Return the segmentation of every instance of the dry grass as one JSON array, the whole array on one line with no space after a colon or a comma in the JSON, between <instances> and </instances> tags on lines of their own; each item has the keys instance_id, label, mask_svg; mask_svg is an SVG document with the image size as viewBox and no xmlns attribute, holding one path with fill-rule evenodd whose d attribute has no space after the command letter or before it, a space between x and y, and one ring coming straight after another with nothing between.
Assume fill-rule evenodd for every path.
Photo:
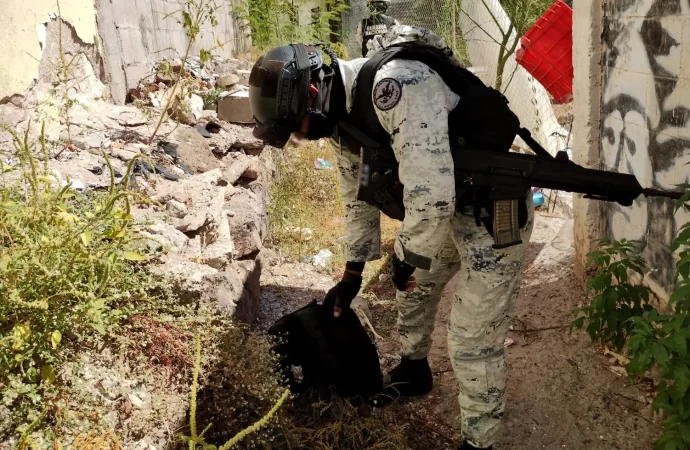
<instances>
[{"instance_id":1,"label":"dry grass","mask_svg":"<svg viewBox=\"0 0 690 450\"><path fill-rule=\"evenodd\" d=\"M278 182L273 185L270 193L269 218L273 243L292 259L302 261L306 257L314 255L322 249L329 249L334 255L329 266L330 272L339 272L344 266L342 246L344 233L344 226L342 201L339 197L335 151L326 143L311 143L299 147L291 147L286 150L285 159L280 171L281 175ZM364 276L366 285L374 286L379 283L378 278L380 274L388 272L388 255L393 253L393 244L399 228L399 223L382 215L381 227L384 258L367 263ZM333 170L316 170L314 164L319 157L331 163ZM293 229L311 229L311 235L307 236Z\"/></svg>"},{"instance_id":2,"label":"dry grass","mask_svg":"<svg viewBox=\"0 0 690 450\"><path fill-rule=\"evenodd\" d=\"M268 208L269 220L273 242L278 247L290 258L301 262L305 257L315 255L322 249L328 249L334 254L329 267L342 267L344 263L341 246L343 231L342 203L338 193L337 176L333 149L325 143L309 143L303 146L286 148L284 161L280 169L280 179L271 188ZM333 169L319 170L315 169L315 161L320 157L331 163ZM311 235L293 231L291 227L311 230Z\"/></svg>"}]
</instances>

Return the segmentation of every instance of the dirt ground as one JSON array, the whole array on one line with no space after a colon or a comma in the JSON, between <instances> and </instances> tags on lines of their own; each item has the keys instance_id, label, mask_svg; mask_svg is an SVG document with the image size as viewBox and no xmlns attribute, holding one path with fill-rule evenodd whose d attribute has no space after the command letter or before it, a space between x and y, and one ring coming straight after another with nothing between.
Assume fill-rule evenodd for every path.
<instances>
[{"instance_id":1,"label":"dirt ground","mask_svg":"<svg viewBox=\"0 0 690 450\"><path fill-rule=\"evenodd\" d=\"M502 437L495 448L501 450L549 449L624 450L650 450L660 431L660 423L651 416L651 389L648 383L629 385L623 369L615 359L593 344L583 331L569 331L573 311L584 299L583 288L573 274L572 220L538 215L527 256L522 285L509 337L513 342L507 349L509 372L508 400ZM453 450L457 447L460 436L457 399L458 389L449 361L446 344L446 329L455 281L450 281L439 309L430 358L435 384L432 393L423 399L399 402L391 407L401 422L408 423L408 440L411 450ZM267 269L263 281L260 327L265 327L278 317L322 295L335 281L305 265L278 266ZM383 368L387 370L397 363L398 339L395 322L396 313L391 290L374 290L375 295L366 296L372 310L374 327L383 338L377 345Z\"/></svg>"},{"instance_id":2,"label":"dirt ground","mask_svg":"<svg viewBox=\"0 0 690 450\"><path fill-rule=\"evenodd\" d=\"M528 252L521 290L509 336L514 342L508 347L509 385L503 435L495 449L500 450L563 449L602 450L606 449L651 450L661 427L651 416L651 388L648 384L629 385L621 367L595 346L583 331L570 332L571 312L584 298L582 287L573 274L572 221L538 215ZM454 449L451 439L459 437L458 422L457 385L451 369L446 344L446 325L450 312L454 280L447 287L439 309L430 358L435 384L432 393L424 399L399 406L400 414L409 413L421 417L430 434L424 438L416 437L413 449ZM384 335L386 340L379 343L379 352L383 355L382 362L389 367L396 363L397 335L394 324L394 309L374 307L378 325L391 325Z\"/></svg>"}]
</instances>

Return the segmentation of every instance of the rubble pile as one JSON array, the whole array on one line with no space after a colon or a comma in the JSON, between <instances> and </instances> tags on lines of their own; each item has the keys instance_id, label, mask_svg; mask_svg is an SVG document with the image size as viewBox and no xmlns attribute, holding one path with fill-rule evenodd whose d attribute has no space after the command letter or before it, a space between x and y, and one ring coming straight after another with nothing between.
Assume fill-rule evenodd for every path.
<instances>
[{"instance_id":1,"label":"rubble pile","mask_svg":"<svg viewBox=\"0 0 690 450\"><path fill-rule=\"evenodd\" d=\"M152 66L150 73L141 79L137 87L130 90L128 99L132 102L139 102L159 109L169 103L169 112L176 120L189 125L194 125L200 120L212 114L208 112L215 112L221 120L233 123L245 124L253 122L252 116L248 101L247 87L252 63L247 61L214 57L212 61L204 63L197 57L191 57L183 63L180 59L160 61ZM175 88L175 80L180 76L180 82Z\"/></svg>"},{"instance_id":2,"label":"rubble pile","mask_svg":"<svg viewBox=\"0 0 690 450\"><path fill-rule=\"evenodd\" d=\"M103 98L107 89L96 77L85 57L75 71L80 75L80 88L67 87L62 91L49 80L37 83L29 93L14 103L0 104L0 122L22 136L29 127L29 137L37 143L41 127L44 122L49 169L55 181L78 191L106 189L111 181L106 156L114 168L116 184L123 182L128 163L136 157L129 185L151 198L151 203L134 205L132 213L150 247L163 252L154 271L175 281L182 299L208 301L238 321L252 322L258 314L259 302L260 253L268 235L266 207L267 187L276 172L275 158L278 153L252 136L251 127L226 121L213 110L193 108L192 115L181 121L179 116L165 120L151 139L162 111L155 107L159 94L168 95L173 80L161 71L142 81L133 97L150 98L152 107L142 109L140 105L114 105ZM166 62L172 71L184 70L199 88L189 100L215 89L221 89L219 111L228 110L234 117L251 118L248 102L235 102L232 92L247 90L238 83L246 81L251 62L214 59L213 70L202 68L197 59L184 65L178 61ZM10 150L14 144L12 134L0 128L0 156L6 166L17 165ZM232 107L228 109L222 102L231 97ZM43 158L41 148L35 146L36 157ZM72 106L62 109L66 97ZM18 176L15 170L6 176Z\"/></svg>"}]
</instances>

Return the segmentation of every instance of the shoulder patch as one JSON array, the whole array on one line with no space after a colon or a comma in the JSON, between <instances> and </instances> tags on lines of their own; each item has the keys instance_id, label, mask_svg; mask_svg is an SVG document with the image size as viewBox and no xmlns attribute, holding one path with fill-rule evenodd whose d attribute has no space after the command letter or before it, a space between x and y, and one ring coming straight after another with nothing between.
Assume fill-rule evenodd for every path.
<instances>
[{"instance_id":1,"label":"shoulder patch","mask_svg":"<svg viewBox=\"0 0 690 450\"><path fill-rule=\"evenodd\" d=\"M373 98L375 106L382 111L388 111L398 104L402 93L402 86L398 80L391 78L384 78L375 85L373 92Z\"/></svg>"}]
</instances>

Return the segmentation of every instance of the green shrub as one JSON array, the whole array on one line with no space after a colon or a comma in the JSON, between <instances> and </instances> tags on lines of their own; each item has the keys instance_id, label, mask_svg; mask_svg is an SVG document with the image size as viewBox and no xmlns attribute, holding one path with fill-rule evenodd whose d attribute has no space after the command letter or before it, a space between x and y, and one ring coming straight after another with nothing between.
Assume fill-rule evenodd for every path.
<instances>
[{"instance_id":1,"label":"green shrub","mask_svg":"<svg viewBox=\"0 0 690 450\"><path fill-rule=\"evenodd\" d=\"M681 450L690 448L690 355L687 350L690 343L690 223L683 226L673 244L673 250L678 252L679 259L676 265L676 285L666 308L662 310L653 307L649 300L650 289L642 284L646 263L640 255L634 253L634 244L626 241L614 242L602 240L600 250L590 253L590 267L596 270L597 274L588 284L595 295L590 305L577 311L581 315L574 323L574 327L582 327L587 323L587 330L592 338L605 343L612 342L619 350L627 345L627 354L631 358L626 370L630 376L638 376L654 368L658 369L659 381L656 388L657 395L652 404L654 412L663 410L665 414L663 434L656 444L656 450ZM690 211L690 190L677 203L676 210L683 208ZM637 273L641 278L632 284L627 274L629 270Z\"/></svg>"},{"instance_id":2,"label":"green shrub","mask_svg":"<svg viewBox=\"0 0 690 450\"><path fill-rule=\"evenodd\" d=\"M11 410L14 417L7 423L22 424L18 430L26 434L28 422L35 422L50 411L50 396L55 385L61 355L68 349L105 335L140 302L147 300L147 290L154 284L135 262L146 258L134 251L135 238L130 206L132 195L128 190L126 181L116 187L111 169L111 185L107 192L91 195L75 194L69 184L61 186L49 172L47 164L48 157L42 132L38 147L43 153L43 164L32 154L35 144L29 140L29 130L23 137L10 130L14 139L14 152L0 154L0 299L0 387L3 405ZM12 167L3 164L3 160L8 157L17 163ZM131 164L124 179L128 180Z\"/></svg>"}]
</instances>

